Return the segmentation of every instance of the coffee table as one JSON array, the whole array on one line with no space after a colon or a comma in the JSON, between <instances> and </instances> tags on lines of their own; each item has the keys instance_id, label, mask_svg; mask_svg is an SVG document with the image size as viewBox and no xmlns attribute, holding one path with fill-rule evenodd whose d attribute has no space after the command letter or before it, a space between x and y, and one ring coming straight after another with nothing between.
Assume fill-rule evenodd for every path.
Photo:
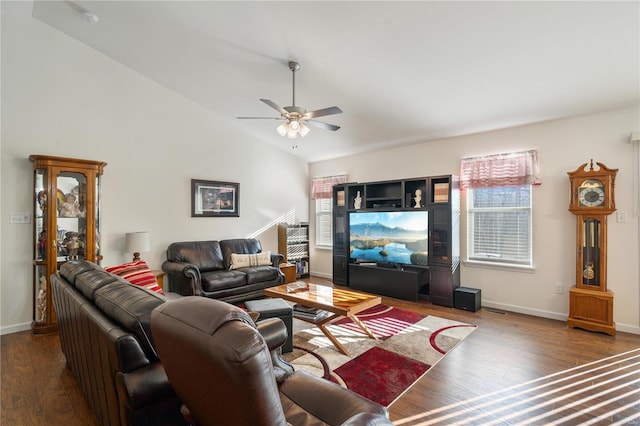
<instances>
[{"instance_id":1,"label":"coffee table","mask_svg":"<svg viewBox=\"0 0 640 426\"><path fill-rule=\"evenodd\" d=\"M339 288L324 285L300 282L296 282L264 289L264 295L268 297L279 298L307 307L320 309L330 314L317 320L301 317L295 318L315 324L340 352L349 356L348 351L328 329L327 325L341 316L349 318L370 337L377 340L376 336L366 327L356 315L365 310L381 303L380 296Z\"/></svg>"}]
</instances>

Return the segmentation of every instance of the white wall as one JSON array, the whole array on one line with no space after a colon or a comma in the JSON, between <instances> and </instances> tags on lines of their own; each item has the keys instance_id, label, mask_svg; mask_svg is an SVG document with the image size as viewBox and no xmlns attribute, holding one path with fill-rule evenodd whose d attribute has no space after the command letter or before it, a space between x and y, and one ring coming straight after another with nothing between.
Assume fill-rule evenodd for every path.
<instances>
[{"instance_id":1,"label":"white wall","mask_svg":"<svg viewBox=\"0 0 640 426\"><path fill-rule=\"evenodd\" d=\"M618 330L640 333L640 301L638 201L638 172L637 147L629 143L629 134L640 129L640 108L630 108L621 110L453 138L310 164L311 177L347 172L349 181L363 182L446 174L459 174L460 159L466 157L533 149L539 149L542 185L534 188L533 242L535 270L531 272L519 272L515 270L461 266L461 285L482 289L482 305L564 320L568 313L568 290L575 282L575 216L568 211L570 188L567 173L593 158L611 168L619 168L615 189L617 210L627 212L627 223L617 223L615 214L608 218L608 288L614 292L614 317ZM316 250L312 255L312 272L318 275L331 276L331 251ZM463 196L462 239L462 254L466 255L466 204ZM558 282L564 284L564 294L555 294L553 285Z\"/></svg>"},{"instance_id":2,"label":"white wall","mask_svg":"<svg viewBox=\"0 0 640 426\"><path fill-rule=\"evenodd\" d=\"M1 232L0 333L5 333L28 329L32 318L32 225L9 224L9 212L31 212L33 208L33 167L27 156L37 154L107 161L102 183L102 230L104 265L109 266L130 260L130 254L123 253L125 232L148 230L151 236L152 251L141 255L154 269L160 269L168 244L175 241L245 237L267 226L284 214L293 211L299 221L308 221L309 178L307 164L285 152L263 143L246 134L232 117L219 117L88 47L32 18L2 14L2 91ZM190 178L240 182L240 218L190 218ZM277 251L277 229L273 225L258 235L265 250ZM287 191L282 190L282 182L287 182Z\"/></svg>"}]
</instances>

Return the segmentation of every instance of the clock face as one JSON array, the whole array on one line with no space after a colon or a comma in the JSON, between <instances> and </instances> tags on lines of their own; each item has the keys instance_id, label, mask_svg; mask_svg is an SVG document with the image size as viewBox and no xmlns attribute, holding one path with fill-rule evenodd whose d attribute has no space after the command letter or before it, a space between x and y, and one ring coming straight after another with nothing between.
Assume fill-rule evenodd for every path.
<instances>
[{"instance_id":1,"label":"clock face","mask_svg":"<svg viewBox=\"0 0 640 426\"><path fill-rule=\"evenodd\" d=\"M598 180L591 179L583 182L581 186L578 189L578 198L580 206L589 207L598 207L604 205L605 199L604 185Z\"/></svg>"}]
</instances>

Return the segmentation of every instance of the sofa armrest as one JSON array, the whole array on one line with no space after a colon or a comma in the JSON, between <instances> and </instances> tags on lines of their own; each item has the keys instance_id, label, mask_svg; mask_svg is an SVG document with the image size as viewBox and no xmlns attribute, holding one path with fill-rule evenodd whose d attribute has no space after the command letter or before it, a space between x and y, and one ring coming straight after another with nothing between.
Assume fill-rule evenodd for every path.
<instances>
[{"instance_id":1,"label":"sofa armrest","mask_svg":"<svg viewBox=\"0 0 640 426\"><path fill-rule=\"evenodd\" d=\"M287 336L287 331L283 321L279 318L270 318L256 322L256 327L264 339L270 351L278 349L286 342Z\"/></svg>"},{"instance_id":2,"label":"sofa armrest","mask_svg":"<svg viewBox=\"0 0 640 426\"><path fill-rule=\"evenodd\" d=\"M340 426L374 426L393 425L389 418L381 414L367 413L358 413L347 420Z\"/></svg>"},{"instance_id":3,"label":"sofa armrest","mask_svg":"<svg viewBox=\"0 0 640 426\"><path fill-rule=\"evenodd\" d=\"M163 367L157 362L129 373L117 372L115 378L119 403L121 408L119 425L130 425L187 426L180 412L182 403L171 385Z\"/></svg>"},{"instance_id":4,"label":"sofa armrest","mask_svg":"<svg viewBox=\"0 0 640 426\"><path fill-rule=\"evenodd\" d=\"M275 253L271 253L271 257L272 265L275 267L280 267L278 266L282 263L284 263L284 256L283 254Z\"/></svg>"},{"instance_id":5,"label":"sofa armrest","mask_svg":"<svg viewBox=\"0 0 640 426\"><path fill-rule=\"evenodd\" d=\"M271 253L271 256L272 266L278 269L278 273L280 285L284 283L286 278L284 274L280 268L279 265L285 261L284 256L284 255L277 253Z\"/></svg>"},{"instance_id":6,"label":"sofa armrest","mask_svg":"<svg viewBox=\"0 0 640 426\"><path fill-rule=\"evenodd\" d=\"M338 425L342 424L355 425L393 425L388 418L388 409L332 382L312 375L304 371L298 370L279 385L280 395L286 398L283 402L283 406L287 412L287 405L295 404L327 424ZM366 416L361 413L370 414Z\"/></svg>"},{"instance_id":7,"label":"sofa armrest","mask_svg":"<svg viewBox=\"0 0 640 426\"><path fill-rule=\"evenodd\" d=\"M288 376L294 372L294 368L281 357L281 348L287 340L288 334L285 324L280 318L269 318L256 323L257 329L264 339L270 352L275 376L277 382L281 382Z\"/></svg>"},{"instance_id":8,"label":"sofa armrest","mask_svg":"<svg viewBox=\"0 0 640 426\"><path fill-rule=\"evenodd\" d=\"M116 380L119 397L126 406L132 409L136 409L154 402L167 396L172 396L176 398L175 394L161 363L156 362L128 373L120 372L116 372Z\"/></svg>"},{"instance_id":9,"label":"sofa armrest","mask_svg":"<svg viewBox=\"0 0 640 426\"><path fill-rule=\"evenodd\" d=\"M175 292L184 296L202 296L203 292L201 282L201 277L199 269L196 265L184 262L166 261L162 263L162 270L167 274L169 279L170 291Z\"/></svg>"}]
</instances>

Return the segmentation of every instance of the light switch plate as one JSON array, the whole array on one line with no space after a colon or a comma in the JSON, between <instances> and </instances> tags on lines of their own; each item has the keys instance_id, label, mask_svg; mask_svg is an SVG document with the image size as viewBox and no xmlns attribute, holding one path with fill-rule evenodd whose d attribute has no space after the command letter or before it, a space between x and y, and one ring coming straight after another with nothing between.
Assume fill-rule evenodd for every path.
<instances>
[{"instance_id":1,"label":"light switch plate","mask_svg":"<svg viewBox=\"0 0 640 426\"><path fill-rule=\"evenodd\" d=\"M10 223L15 224L27 224L31 223L31 213L27 212L11 212L10 215Z\"/></svg>"}]
</instances>

